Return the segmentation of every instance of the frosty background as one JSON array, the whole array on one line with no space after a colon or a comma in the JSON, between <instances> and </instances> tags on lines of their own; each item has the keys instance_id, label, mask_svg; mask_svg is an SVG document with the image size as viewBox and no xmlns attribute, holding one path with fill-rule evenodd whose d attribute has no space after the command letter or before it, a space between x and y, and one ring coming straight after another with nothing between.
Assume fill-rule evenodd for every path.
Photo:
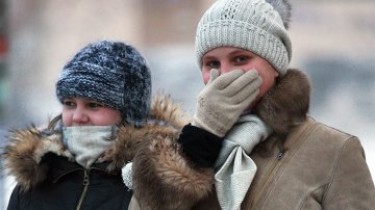
<instances>
[{"instance_id":1,"label":"frosty background","mask_svg":"<svg viewBox=\"0 0 375 210\"><path fill-rule=\"evenodd\" d=\"M149 60L152 69L154 92L160 90L171 95L188 113L193 113L195 108L195 98L203 86L194 53L194 39L195 27L201 14L214 0L191 1L187 0L83 0L79 1L69 0L2 0L4 9L0 11L6 19L0 20L0 32L5 31L8 46L5 55L0 56L0 127L3 131L8 129L25 127L31 124L42 125L49 119L59 113L60 106L57 102L54 91L54 84L63 65L78 50L89 42L101 39L122 40L136 46ZM293 10L290 32L293 45L293 55L291 67L298 67L308 74L313 84L312 101L310 115L316 119L341 130L358 136L363 144L370 169L375 178L375 48L375 2L370 0L316 0L312 1L302 0L292 0ZM4 209L14 181L7 178L7 182L0 180L0 195L4 195L0 200L0 209ZM3 137L0 145L6 141Z\"/></svg>"}]
</instances>

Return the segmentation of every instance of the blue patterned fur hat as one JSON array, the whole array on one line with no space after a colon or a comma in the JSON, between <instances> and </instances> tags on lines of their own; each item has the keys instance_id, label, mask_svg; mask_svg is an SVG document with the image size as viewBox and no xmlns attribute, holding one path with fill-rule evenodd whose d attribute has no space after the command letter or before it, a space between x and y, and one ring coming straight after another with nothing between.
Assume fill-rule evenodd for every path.
<instances>
[{"instance_id":1,"label":"blue patterned fur hat","mask_svg":"<svg viewBox=\"0 0 375 210\"><path fill-rule=\"evenodd\" d=\"M151 101L151 76L148 64L144 57L133 47L122 42L100 41L88 45L79 51L64 67L56 86L56 94L61 103L65 97L82 97L92 99L119 110L123 115L123 121L132 125L139 126L144 124L149 113Z\"/></svg>"}]
</instances>

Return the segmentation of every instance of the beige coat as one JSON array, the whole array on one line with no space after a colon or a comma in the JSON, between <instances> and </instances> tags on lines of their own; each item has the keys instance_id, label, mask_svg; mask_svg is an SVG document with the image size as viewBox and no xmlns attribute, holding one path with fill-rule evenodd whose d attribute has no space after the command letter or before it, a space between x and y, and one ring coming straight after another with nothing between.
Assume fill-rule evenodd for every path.
<instances>
[{"instance_id":1,"label":"beige coat","mask_svg":"<svg viewBox=\"0 0 375 210\"><path fill-rule=\"evenodd\" d=\"M290 69L287 74L277 82L276 86L262 99L255 111L274 131L273 135L262 144L257 146L250 155L257 165L258 170L252 184L242 205L243 210L257 209L268 210L295 210L299 209L310 210L369 210L375 208L375 188L365 158L364 153L358 138L322 124L306 116L309 106L310 88L309 82L303 73ZM172 138L151 139L144 141L146 146L142 146L134 159L134 195L142 210L175 209L181 210L188 209L213 210L220 209L214 190L213 170L208 168L196 168L181 153L176 136ZM132 203L136 203L134 196Z\"/></svg>"},{"instance_id":2,"label":"beige coat","mask_svg":"<svg viewBox=\"0 0 375 210\"><path fill-rule=\"evenodd\" d=\"M255 150L251 155L259 169L242 206L243 210L257 209L270 210L280 209L284 210L295 210L299 209L308 210L318 210L322 209L333 210L369 210L374 208L375 204L375 192L374 185L366 163L364 153L359 141L356 137L350 135L339 131L317 122L312 119L308 119L305 123L292 131L288 137L284 145L284 151L280 151L278 147L274 147L272 155L264 158L259 150ZM203 201L194 209L219 209L216 199L213 193L210 197Z\"/></svg>"}]
</instances>

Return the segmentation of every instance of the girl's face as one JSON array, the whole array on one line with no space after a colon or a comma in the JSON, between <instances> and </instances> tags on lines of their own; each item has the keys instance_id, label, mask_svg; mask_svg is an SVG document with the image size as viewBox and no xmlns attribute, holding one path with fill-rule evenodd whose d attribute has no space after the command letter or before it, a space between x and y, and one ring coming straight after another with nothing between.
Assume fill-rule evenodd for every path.
<instances>
[{"instance_id":1,"label":"girl's face","mask_svg":"<svg viewBox=\"0 0 375 210\"><path fill-rule=\"evenodd\" d=\"M256 70L262 79L263 80L258 97L258 99L260 98L274 85L276 77L280 74L276 71L270 63L261 57L249 51L238 48L230 47L220 47L207 52L203 57L202 62L202 74L205 85L209 80L210 74L210 70L215 68L219 70L221 74L229 72L235 69L241 69L244 71Z\"/></svg>"},{"instance_id":2,"label":"girl's face","mask_svg":"<svg viewBox=\"0 0 375 210\"><path fill-rule=\"evenodd\" d=\"M121 122L121 112L90 99L82 98L67 98L63 100L62 119L64 126L68 127L73 126L103 126L114 125Z\"/></svg>"}]
</instances>

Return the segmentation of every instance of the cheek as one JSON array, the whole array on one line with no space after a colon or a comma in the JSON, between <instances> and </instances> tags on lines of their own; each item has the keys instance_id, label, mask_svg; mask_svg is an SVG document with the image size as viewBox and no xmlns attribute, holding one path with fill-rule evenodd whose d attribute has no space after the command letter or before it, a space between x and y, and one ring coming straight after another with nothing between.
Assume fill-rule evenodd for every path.
<instances>
[{"instance_id":1,"label":"cheek","mask_svg":"<svg viewBox=\"0 0 375 210\"><path fill-rule=\"evenodd\" d=\"M260 92L259 96L261 97L265 95L266 91L267 92L274 86L277 75L278 77L277 73L271 72L260 72L260 76L262 77L263 82L261 86L260 87Z\"/></svg>"},{"instance_id":2,"label":"cheek","mask_svg":"<svg viewBox=\"0 0 375 210\"><path fill-rule=\"evenodd\" d=\"M62 115L62 122L64 126L71 126L72 124L72 118L70 114L69 113L69 112L63 110Z\"/></svg>"},{"instance_id":3,"label":"cheek","mask_svg":"<svg viewBox=\"0 0 375 210\"><path fill-rule=\"evenodd\" d=\"M260 87L259 93L259 97L261 97L265 95L272 87L275 83L275 78L271 78L273 79L266 79L268 80L263 79L263 82L261 86Z\"/></svg>"},{"instance_id":4,"label":"cheek","mask_svg":"<svg viewBox=\"0 0 375 210\"><path fill-rule=\"evenodd\" d=\"M117 111L109 109L105 109L98 112L97 112L91 116L91 119L93 124L98 126L102 126L113 125L121 122L121 115L119 111Z\"/></svg>"}]
</instances>

